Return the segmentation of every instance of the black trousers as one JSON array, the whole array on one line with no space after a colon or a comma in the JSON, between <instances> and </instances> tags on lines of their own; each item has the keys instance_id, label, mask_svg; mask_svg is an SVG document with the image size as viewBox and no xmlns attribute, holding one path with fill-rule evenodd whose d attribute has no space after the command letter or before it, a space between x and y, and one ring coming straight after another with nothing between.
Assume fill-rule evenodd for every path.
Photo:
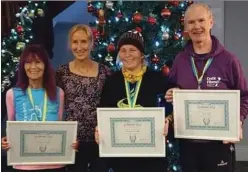
<instances>
[{"instance_id":1,"label":"black trousers","mask_svg":"<svg viewBox=\"0 0 248 172\"><path fill-rule=\"evenodd\" d=\"M179 145L180 161L182 168L182 172L234 172L236 159L235 154L235 149L234 144L224 144L220 141L199 142L185 139L180 139L179 141Z\"/></svg>"},{"instance_id":2,"label":"black trousers","mask_svg":"<svg viewBox=\"0 0 248 172\"><path fill-rule=\"evenodd\" d=\"M104 158L105 162L108 164L109 168L112 168L113 172L165 172L167 167L165 158Z\"/></svg>"},{"instance_id":3,"label":"black trousers","mask_svg":"<svg viewBox=\"0 0 248 172\"><path fill-rule=\"evenodd\" d=\"M14 169L13 172L66 172L66 168L60 168L56 169L52 169L40 170L20 170Z\"/></svg>"},{"instance_id":4,"label":"black trousers","mask_svg":"<svg viewBox=\"0 0 248 172\"><path fill-rule=\"evenodd\" d=\"M67 166L68 172L88 172L90 168L90 172L99 172L103 171L103 172L107 171L107 166L103 160L99 158L99 154L98 145L94 142L80 142L78 151L76 154L75 160L75 164L69 165Z\"/></svg>"}]
</instances>

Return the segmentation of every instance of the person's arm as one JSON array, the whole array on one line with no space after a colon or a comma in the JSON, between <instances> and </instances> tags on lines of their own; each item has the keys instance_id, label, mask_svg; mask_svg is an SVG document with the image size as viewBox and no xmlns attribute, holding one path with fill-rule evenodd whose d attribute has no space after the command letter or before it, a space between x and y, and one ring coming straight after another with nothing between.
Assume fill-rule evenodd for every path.
<instances>
[{"instance_id":1,"label":"person's arm","mask_svg":"<svg viewBox=\"0 0 248 172\"><path fill-rule=\"evenodd\" d=\"M59 89L59 110L58 115L59 117L59 121L63 121L64 117L63 113L64 115L64 92L60 87Z\"/></svg>"},{"instance_id":2,"label":"person's arm","mask_svg":"<svg viewBox=\"0 0 248 172\"><path fill-rule=\"evenodd\" d=\"M15 115L14 100L14 96L13 89L9 89L6 94L6 105L7 111L8 121L14 121L15 119Z\"/></svg>"},{"instance_id":3,"label":"person's arm","mask_svg":"<svg viewBox=\"0 0 248 172\"><path fill-rule=\"evenodd\" d=\"M233 60L231 66L232 64L232 71L233 77L232 81L233 89L241 90L240 91L240 119L242 123L243 123L246 118L248 114L248 93L247 82L245 78L244 71L243 73L242 67L238 59L237 58Z\"/></svg>"}]
</instances>

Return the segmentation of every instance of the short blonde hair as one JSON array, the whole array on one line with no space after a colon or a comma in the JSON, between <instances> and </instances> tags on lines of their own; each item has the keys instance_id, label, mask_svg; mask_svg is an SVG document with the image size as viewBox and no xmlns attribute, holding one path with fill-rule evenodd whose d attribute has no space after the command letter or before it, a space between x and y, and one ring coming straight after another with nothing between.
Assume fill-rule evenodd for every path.
<instances>
[{"instance_id":1,"label":"short blonde hair","mask_svg":"<svg viewBox=\"0 0 248 172\"><path fill-rule=\"evenodd\" d=\"M78 31L84 31L86 34L88 38L88 39L91 43L91 47L93 47L93 45L94 41L92 32L90 28L91 27L89 27L86 25L80 24L76 24L78 25L74 25L70 30L68 36L69 47L71 46L71 42L73 34Z\"/></svg>"},{"instance_id":2,"label":"short blonde hair","mask_svg":"<svg viewBox=\"0 0 248 172\"><path fill-rule=\"evenodd\" d=\"M184 14L185 18L185 20L184 21L186 25L186 22L187 16L190 10L197 7L201 7L205 9L209 15L209 16L212 20L214 18L212 10L209 5L206 4L201 2L195 2L187 8L185 12L185 16Z\"/></svg>"}]
</instances>

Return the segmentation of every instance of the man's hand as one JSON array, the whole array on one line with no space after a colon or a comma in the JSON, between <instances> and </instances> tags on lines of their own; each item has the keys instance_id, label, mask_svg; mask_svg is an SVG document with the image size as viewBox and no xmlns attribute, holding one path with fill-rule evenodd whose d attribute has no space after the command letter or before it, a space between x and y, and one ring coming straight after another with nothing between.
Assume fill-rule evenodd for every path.
<instances>
[{"instance_id":1,"label":"man's hand","mask_svg":"<svg viewBox=\"0 0 248 172\"><path fill-rule=\"evenodd\" d=\"M224 144L234 143L234 144L239 142L241 140L243 139L243 132L242 123L240 120L240 134L239 141L234 142L235 141L223 141Z\"/></svg>"},{"instance_id":2,"label":"man's hand","mask_svg":"<svg viewBox=\"0 0 248 172\"><path fill-rule=\"evenodd\" d=\"M169 125L169 119L167 118L165 118L164 129L163 135L166 137L168 135Z\"/></svg>"},{"instance_id":3,"label":"man's hand","mask_svg":"<svg viewBox=\"0 0 248 172\"><path fill-rule=\"evenodd\" d=\"M180 88L172 88L168 90L167 91L165 95L165 98L167 102L172 103L173 101L173 90L178 89Z\"/></svg>"},{"instance_id":4,"label":"man's hand","mask_svg":"<svg viewBox=\"0 0 248 172\"><path fill-rule=\"evenodd\" d=\"M95 131L95 140L98 145L99 143L99 137L98 126L96 126Z\"/></svg>"},{"instance_id":5,"label":"man's hand","mask_svg":"<svg viewBox=\"0 0 248 172\"><path fill-rule=\"evenodd\" d=\"M79 144L77 140L76 142L72 143L71 147L77 152L78 152Z\"/></svg>"}]
</instances>

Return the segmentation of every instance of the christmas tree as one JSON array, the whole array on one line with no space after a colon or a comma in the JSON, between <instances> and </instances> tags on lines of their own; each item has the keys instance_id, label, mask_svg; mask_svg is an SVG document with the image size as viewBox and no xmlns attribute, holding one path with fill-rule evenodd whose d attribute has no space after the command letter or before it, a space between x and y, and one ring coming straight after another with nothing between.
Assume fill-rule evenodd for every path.
<instances>
[{"instance_id":1,"label":"christmas tree","mask_svg":"<svg viewBox=\"0 0 248 172\"><path fill-rule=\"evenodd\" d=\"M88 1L88 12L97 18L95 22L90 23L94 38L94 48L92 52L92 58L98 62L107 64L112 70L119 70L122 64L118 59L117 44L118 38L126 31L134 29L142 33L145 41L145 54L148 66L154 70L161 70L167 75L175 57L183 48L188 39L187 34L184 30L184 14L187 7L193 3L192 1L176 1L172 0L170 1L160 1L154 2L150 1L108 1L104 2L100 1ZM165 171L169 172L180 171L178 147L176 141L170 136L167 145L167 153L168 167ZM168 106L162 102L157 102L162 106Z\"/></svg>"},{"instance_id":2,"label":"christmas tree","mask_svg":"<svg viewBox=\"0 0 248 172\"><path fill-rule=\"evenodd\" d=\"M114 70L118 70L121 66L121 64L118 60L117 55L117 42L122 33L134 29L142 33L145 41L145 53L149 67L155 70L163 70L167 75L168 70L177 53L181 51L187 39L187 33L183 31L184 13L186 9L193 1L176 1L159 1L155 2L151 1L108 1L104 2L100 1L93 1L88 2L88 12L95 16L98 19L90 24L95 40L94 48L92 52L92 56L95 60L106 64Z\"/></svg>"},{"instance_id":3,"label":"christmas tree","mask_svg":"<svg viewBox=\"0 0 248 172\"><path fill-rule=\"evenodd\" d=\"M26 6L20 8L20 10L16 15L17 20L14 26L10 31L9 35L2 38L1 55L1 59L2 79L1 81L2 87L1 89L3 93L11 84L11 79L15 76L17 67L19 62L19 58L25 46L31 42L33 40L34 36L32 30L32 26L35 19L42 17L44 17L44 9L46 6L46 2L40 1L29 1Z\"/></svg>"}]
</instances>

